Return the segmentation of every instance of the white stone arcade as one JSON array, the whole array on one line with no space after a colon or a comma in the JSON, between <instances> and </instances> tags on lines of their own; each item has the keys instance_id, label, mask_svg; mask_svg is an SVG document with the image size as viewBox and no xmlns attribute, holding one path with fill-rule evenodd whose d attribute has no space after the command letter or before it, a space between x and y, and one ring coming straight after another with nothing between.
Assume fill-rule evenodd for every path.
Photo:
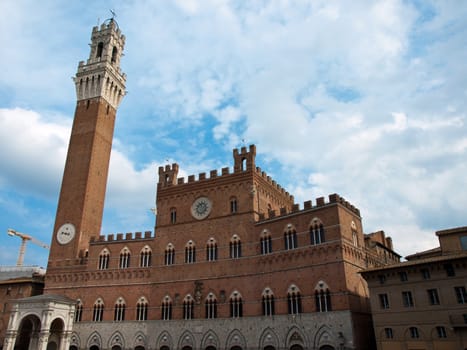
<instances>
[{"instance_id":1,"label":"white stone arcade","mask_svg":"<svg viewBox=\"0 0 467 350\"><path fill-rule=\"evenodd\" d=\"M62 296L52 295L41 295L15 300L9 322L4 343L3 350L67 350L70 344L76 301Z\"/></svg>"}]
</instances>

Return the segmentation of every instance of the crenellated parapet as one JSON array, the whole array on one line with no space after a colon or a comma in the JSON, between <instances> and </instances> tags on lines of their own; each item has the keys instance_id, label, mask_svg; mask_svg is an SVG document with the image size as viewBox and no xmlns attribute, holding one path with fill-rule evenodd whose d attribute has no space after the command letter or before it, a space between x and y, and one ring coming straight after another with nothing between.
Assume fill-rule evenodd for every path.
<instances>
[{"instance_id":1,"label":"crenellated parapet","mask_svg":"<svg viewBox=\"0 0 467 350\"><path fill-rule=\"evenodd\" d=\"M183 177L177 178L179 169L179 165L176 163L159 167L158 172L159 177L158 184L160 188L170 187L176 185L193 184L209 180L218 179L245 172L252 171L260 176L267 183L281 194L289 197L289 199L293 201L293 196L291 195L274 180L259 168L255 166L256 146L251 144L248 149L245 147L233 150L234 164L234 168L224 167L219 171L215 169L208 172L209 173L203 172L196 175L190 175L186 178Z\"/></svg>"},{"instance_id":2,"label":"crenellated parapet","mask_svg":"<svg viewBox=\"0 0 467 350\"><path fill-rule=\"evenodd\" d=\"M266 172L262 171L260 167L256 167L255 171L259 176L275 190L276 190L281 194L287 197L292 201L294 200L294 197L280 185L274 180L269 176L268 176Z\"/></svg>"},{"instance_id":3,"label":"crenellated parapet","mask_svg":"<svg viewBox=\"0 0 467 350\"><path fill-rule=\"evenodd\" d=\"M278 218L292 214L325 207L326 206L334 204L339 204L343 206L350 211L356 215L360 217L360 210L351 204L342 197L337 194L332 194L328 196L328 201L325 200L325 197L319 197L315 199L315 204L314 206L311 200L305 201L303 204L303 209L300 209L300 204L294 204L289 212L286 208L280 208L279 213L275 210L270 210L266 213L261 213L259 216L259 221L269 220L271 219Z\"/></svg>"},{"instance_id":4,"label":"crenellated parapet","mask_svg":"<svg viewBox=\"0 0 467 350\"><path fill-rule=\"evenodd\" d=\"M144 231L146 232L124 233L111 234L105 235L101 235L97 237L93 236L90 240L90 244L108 243L112 242L135 241L151 239L153 238L152 231Z\"/></svg>"}]
</instances>

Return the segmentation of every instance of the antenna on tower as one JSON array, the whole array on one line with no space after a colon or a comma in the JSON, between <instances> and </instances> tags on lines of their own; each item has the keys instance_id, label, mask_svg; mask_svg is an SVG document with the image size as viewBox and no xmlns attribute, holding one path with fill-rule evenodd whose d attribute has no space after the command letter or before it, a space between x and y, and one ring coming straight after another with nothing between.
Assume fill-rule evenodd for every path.
<instances>
[{"instance_id":1,"label":"antenna on tower","mask_svg":"<svg viewBox=\"0 0 467 350\"><path fill-rule=\"evenodd\" d=\"M116 16L116 14L114 10L110 9L110 11L112 15L111 20L115 20L114 19Z\"/></svg>"}]
</instances>

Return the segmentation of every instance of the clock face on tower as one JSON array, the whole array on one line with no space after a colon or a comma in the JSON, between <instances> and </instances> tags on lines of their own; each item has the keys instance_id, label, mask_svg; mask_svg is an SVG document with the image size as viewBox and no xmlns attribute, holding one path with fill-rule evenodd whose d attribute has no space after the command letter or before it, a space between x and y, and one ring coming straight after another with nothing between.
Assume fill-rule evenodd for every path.
<instances>
[{"instance_id":1,"label":"clock face on tower","mask_svg":"<svg viewBox=\"0 0 467 350\"><path fill-rule=\"evenodd\" d=\"M191 213L193 217L199 220L201 220L205 218L210 214L212 207L212 202L206 197L200 197L194 201L191 207Z\"/></svg>"},{"instance_id":2,"label":"clock face on tower","mask_svg":"<svg viewBox=\"0 0 467 350\"><path fill-rule=\"evenodd\" d=\"M57 231L56 236L57 240L60 244L64 245L70 242L74 238L75 234L75 227L74 225L70 223L66 223L61 226Z\"/></svg>"}]
</instances>

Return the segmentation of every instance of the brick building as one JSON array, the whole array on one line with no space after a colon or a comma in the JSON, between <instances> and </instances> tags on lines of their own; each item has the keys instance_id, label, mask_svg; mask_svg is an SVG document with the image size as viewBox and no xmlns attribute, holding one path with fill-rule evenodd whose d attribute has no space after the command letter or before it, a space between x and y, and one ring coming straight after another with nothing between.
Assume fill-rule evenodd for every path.
<instances>
[{"instance_id":1,"label":"brick building","mask_svg":"<svg viewBox=\"0 0 467 350\"><path fill-rule=\"evenodd\" d=\"M467 227L461 227L436 232L441 246L434 249L414 254L406 257L407 261L389 266L367 269L362 273L368 283L370 289L373 320L378 350L427 349L441 349L446 350L467 349Z\"/></svg>"},{"instance_id":2,"label":"brick building","mask_svg":"<svg viewBox=\"0 0 467 350\"><path fill-rule=\"evenodd\" d=\"M11 301L14 300L42 294L44 289L45 269L35 266L2 266L0 269L0 303L1 307L0 328L0 346L2 346L5 338L5 334L10 316L11 310Z\"/></svg>"},{"instance_id":3,"label":"brick building","mask_svg":"<svg viewBox=\"0 0 467 350\"><path fill-rule=\"evenodd\" d=\"M4 348L10 350L18 343L17 334L26 334L23 324L29 324L31 343L41 349L175 349L295 349L369 349L373 348L372 327L367 284L358 272L366 268L399 262L399 256L393 251L392 242L381 232L364 235L359 210L337 194L296 205L292 196L256 165L256 149L254 145L233 150L233 167L190 176L186 179L178 178L179 164L174 164L159 168L157 188L157 223L154 232L141 232L101 236L100 231L115 118L119 102L125 94L125 77L119 66L125 40L114 20L110 20L92 31L90 56L86 63L80 62L76 78L77 104L60 195L46 278L45 295L42 299L24 300L15 304ZM50 311L45 317L41 312L45 307Z\"/></svg>"}]
</instances>

